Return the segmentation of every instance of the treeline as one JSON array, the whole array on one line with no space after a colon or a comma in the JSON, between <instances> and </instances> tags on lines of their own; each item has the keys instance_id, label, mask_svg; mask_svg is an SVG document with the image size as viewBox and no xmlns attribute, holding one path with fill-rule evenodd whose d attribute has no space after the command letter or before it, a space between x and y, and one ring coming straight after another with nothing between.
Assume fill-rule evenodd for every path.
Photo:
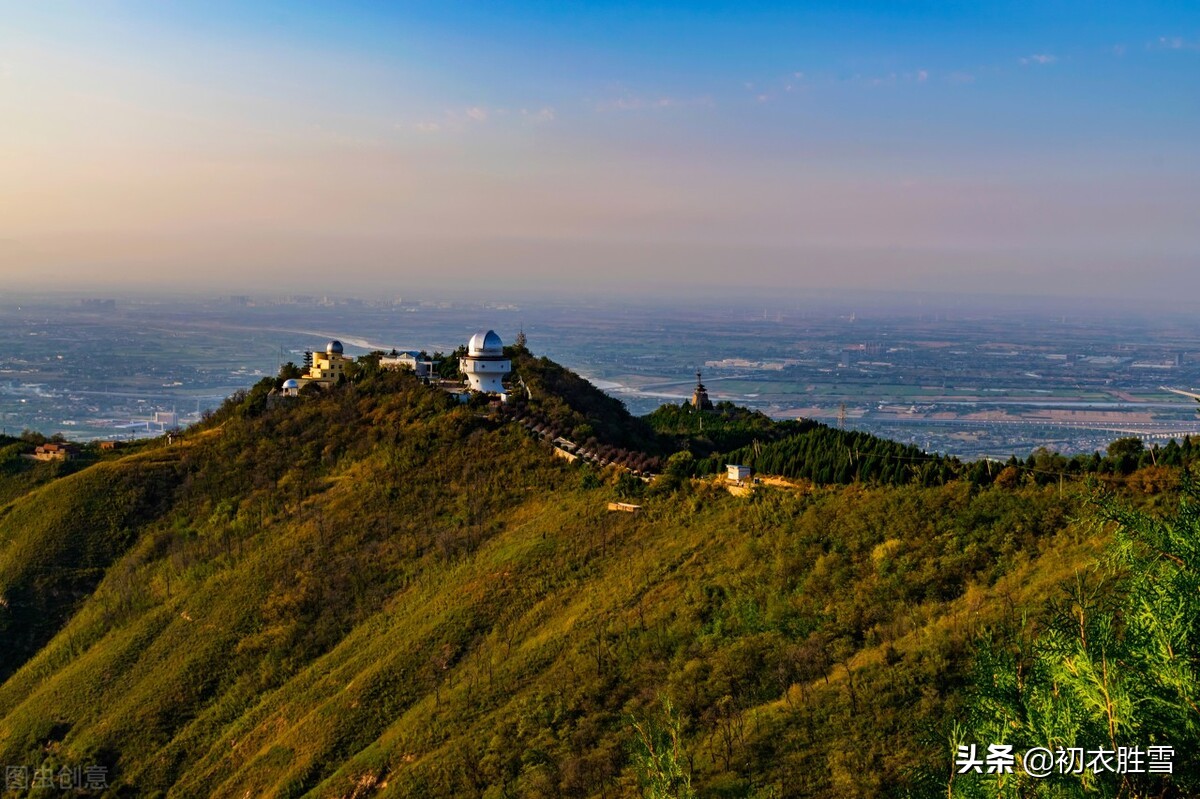
<instances>
[{"instance_id":1,"label":"treeline","mask_svg":"<svg viewBox=\"0 0 1200 799\"><path fill-rule=\"evenodd\" d=\"M757 473L811 481L820 485L872 484L899 485L911 483L930 486L961 479L981 487L995 484L1010 488L1023 483L1043 485L1089 476L1139 481L1144 492L1157 493L1172 483L1173 470L1200 462L1200 440L1191 438L1148 446L1135 436L1117 439L1102 452L1065 456L1042 447L1022 459L1012 455L1007 461L984 459L966 462L858 431L841 430L810 420L774 420L760 412L720 401L713 410L700 411L687 403L664 405L644 417L633 417L621 402L561 365L518 346L506 348L513 362L508 401L500 410L501 416L520 422L548 440L564 438L578 445L598 462L618 464L635 472L662 472L669 457L688 452L687 471L692 477L718 474L731 462L752 467ZM345 384L336 390L369 395L394 393L418 382L412 375L381 369L375 353L347 366ZM249 389L233 394L218 410L206 416L205 427L234 418L253 418L265 412L269 396L291 373L287 365L278 377L264 378ZM483 409L487 403L471 403L475 410Z\"/></svg>"},{"instance_id":2,"label":"treeline","mask_svg":"<svg viewBox=\"0 0 1200 799\"><path fill-rule=\"evenodd\" d=\"M838 430L811 420L775 421L760 413L721 402L714 411L697 411L689 405L665 405L645 418L659 434L667 452L691 452L695 457L691 470L693 476L719 474L728 463L750 466L756 473L810 481L824 486L860 483L898 485L913 483L930 486L961 479L981 487L994 484L1009 488L1024 483L1046 485L1080 477L1118 478L1139 483L1139 490L1155 494L1172 484L1175 470L1195 467L1200 460L1200 438L1190 437L1149 446L1137 437L1116 438L1104 451L1066 456L1041 446L1023 459L1013 455L1006 462L987 458L966 462L858 431Z\"/></svg>"},{"instance_id":3,"label":"treeline","mask_svg":"<svg viewBox=\"0 0 1200 799\"><path fill-rule=\"evenodd\" d=\"M715 474L724 470L726 464L739 464L749 466L759 473L812 481L822 485L855 483L859 482L894 485L917 483L924 485L940 485L955 478L963 469L957 460L925 453L918 448L879 438L864 432L840 430L814 423L807 429L778 441L764 443L756 442L731 451L696 460L696 474Z\"/></svg>"},{"instance_id":4,"label":"treeline","mask_svg":"<svg viewBox=\"0 0 1200 799\"><path fill-rule=\"evenodd\" d=\"M710 411L702 411L687 403L663 405L643 418L664 441L664 445L672 452L686 449L700 459L722 451L728 452L758 441L775 441L816 427L817 423L808 420L794 421L776 421L759 411L737 406L728 401L721 401Z\"/></svg>"}]
</instances>

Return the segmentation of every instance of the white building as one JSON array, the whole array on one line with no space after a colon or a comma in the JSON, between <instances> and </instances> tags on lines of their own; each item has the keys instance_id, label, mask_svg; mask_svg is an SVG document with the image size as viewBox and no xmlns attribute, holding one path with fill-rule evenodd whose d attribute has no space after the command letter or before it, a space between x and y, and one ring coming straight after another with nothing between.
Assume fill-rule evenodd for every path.
<instances>
[{"instance_id":1,"label":"white building","mask_svg":"<svg viewBox=\"0 0 1200 799\"><path fill-rule=\"evenodd\" d=\"M484 393L500 394L502 398L506 397L502 380L511 370L511 361L504 355L502 340L493 330L475 332L469 341L467 355L461 359L461 369L467 378L471 390Z\"/></svg>"},{"instance_id":2,"label":"white building","mask_svg":"<svg viewBox=\"0 0 1200 799\"><path fill-rule=\"evenodd\" d=\"M743 465L727 464L727 477L728 481L740 484L751 479L751 468Z\"/></svg>"},{"instance_id":3,"label":"white building","mask_svg":"<svg viewBox=\"0 0 1200 799\"><path fill-rule=\"evenodd\" d=\"M421 358L419 352L407 351L392 355L385 355L380 358L380 366L385 369L410 369L417 377L426 378L431 375L434 364L433 360Z\"/></svg>"}]
</instances>

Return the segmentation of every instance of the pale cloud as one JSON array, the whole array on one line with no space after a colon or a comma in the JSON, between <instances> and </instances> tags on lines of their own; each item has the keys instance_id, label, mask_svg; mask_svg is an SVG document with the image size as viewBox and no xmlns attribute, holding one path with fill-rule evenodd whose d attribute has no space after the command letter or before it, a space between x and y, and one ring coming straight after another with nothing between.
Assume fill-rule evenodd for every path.
<instances>
[{"instance_id":1,"label":"pale cloud","mask_svg":"<svg viewBox=\"0 0 1200 799\"><path fill-rule=\"evenodd\" d=\"M397 125L397 129L409 129L423 134L461 133L469 129L487 124L502 124L505 119L514 119L519 118L530 123L546 123L555 120L556 114L552 107L526 108L515 109L477 105L462 108L445 110L440 117L418 121L414 123Z\"/></svg>"},{"instance_id":2,"label":"pale cloud","mask_svg":"<svg viewBox=\"0 0 1200 799\"><path fill-rule=\"evenodd\" d=\"M537 110L521 109L520 112L521 116L533 122L539 123L555 121L556 117L554 109L549 107L543 107Z\"/></svg>"},{"instance_id":3,"label":"pale cloud","mask_svg":"<svg viewBox=\"0 0 1200 799\"><path fill-rule=\"evenodd\" d=\"M1020 58L1019 63L1026 66L1033 65L1049 65L1054 63L1058 60L1056 56L1051 54L1034 54L1029 56Z\"/></svg>"},{"instance_id":4,"label":"pale cloud","mask_svg":"<svg viewBox=\"0 0 1200 799\"><path fill-rule=\"evenodd\" d=\"M649 97L627 94L617 98L598 102L595 107L597 111L618 111L657 110L684 108L713 108L715 104L711 97L705 96L686 98L667 96Z\"/></svg>"},{"instance_id":5,"label":"pale cloud","mask_svg":"<svg viewBox=\"0 0 1200 799\"><path fill-rule=\"evenodd\" d=\"M1126 54L1127 50L1127 46L1124 44L1115 44L1111 49L1112 54L1118 57L1122 57Z\"/></svg>"},{"instance_id":6,"label":"pale cloud","mask_svg":"<svg viewBox=\"0 0 1200 799\"><path fill-rule=\"evenodd\" d=\"M755 102L762 104L770 101L772 97L769 93L759 88L754 82L747 81L742 84L746 92L754 97ZM789 90L785 88L785 91Z\"/></svg>"},{"instance_id":7,"label":"pale cloud","mask_svg":"<svg viewBox=\"0 0 1200 799\"><path fill-rule=\"evenodd\" d=\"M836 76L822 73L814 76L806 76L803 81L789 81L784 84L783 91L792 92L798 88L803 90L809 87L821 85L826 86L857 87L880 89L908 84L922 84L930 81L931 73L926 68L912 71L894 72L874 75L854 74L847 76ZM969 82L974 77L967 77L967 73L951 73L952 82ZM794 73L799 76L804 73Z\"/></svg>"},{"instance_id":8,"label":"pale cloud","mask_svg":"<svg viewBox=\"0 0 1200 799\"><path fill-rule=\"evenodd\" d=\"M956 71L948 74L945 79L949 83L955 85L965 85L975 82L975 75L969 72L960 71Z\"/></svg>"},{"instance_id":9,"label":"pale cloud","mask_svg":"<svg viewBox=\"0 0 1200 799\"><path fill-rule=\"evenodd\" d=\"M1200 50L1200 41L1189 41L1179 36L1161 36L1157 41L1148 46L1153 49L1179 51L1190 50Z\"/></svg>"},{"instance_id":10,"label":"pale cloud","mask_svg":"<svg viewBox=\"0 0 1200 799\"><path fill-rule=\"evenodd\" d=\"M483 106L471 106L459 109L449 109L443 112L440 118L420 120L409 125L397 125L398 129L407 127L418 132L428 134L461 132L469 127L483 124L493 117L501 117L509 113L503 108L490 108Z\"/></svg>"}]
</instances>

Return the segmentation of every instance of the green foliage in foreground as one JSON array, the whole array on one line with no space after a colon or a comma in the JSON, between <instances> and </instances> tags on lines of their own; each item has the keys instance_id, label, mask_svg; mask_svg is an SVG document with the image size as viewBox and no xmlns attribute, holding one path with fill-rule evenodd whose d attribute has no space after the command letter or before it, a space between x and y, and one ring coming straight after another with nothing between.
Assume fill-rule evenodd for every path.
<instances>
[{"instance_id":1,"label":"green foliage in foreground","mask_svg":"<svg viewBox=\"0 0 1200 799\"><path fill-rule=\"evenodd\" d=\"M633 721L631 725L635 734L634 741L634 766L639 778L639 785L645 792L647 799L694 799L695 793L691 786L691 774L687 771L683 750L681 722L669 700L664 703L663 712L664 718L661 722L653 718Z\"/></svg>"},{"instance_id":2,"label":"green foliage in foreground","mask_svg":"<svg viewBox=\"0 0 1200 799\"><path fill-rule=\"evenodd\" d=\"M1148 797L1200 795L1200 490L1186 479L1181 504L1173 518L1157 519L1107 499L1102 504L1101 515L1118 527L1105 567L1080 574L1070 590L1056 600L1044 630L1031 625L1000 638L979 659L972 726L956 735L952 745L1011 744L1019 754L1037 746L1053 752L1063 749L1108 750L1107 768L1089 767L1095 755L1085 755L1082 773L1033 778L1018 767L1013 774L955 775L954 797ZM1154 759L1172 760L1172 775L1148 773ZM1150 747L1171 747L1171 758L1154 758ZM1120 749L1140 751L1140 764L1119 756Z\"/></svg>"}]
</instances>

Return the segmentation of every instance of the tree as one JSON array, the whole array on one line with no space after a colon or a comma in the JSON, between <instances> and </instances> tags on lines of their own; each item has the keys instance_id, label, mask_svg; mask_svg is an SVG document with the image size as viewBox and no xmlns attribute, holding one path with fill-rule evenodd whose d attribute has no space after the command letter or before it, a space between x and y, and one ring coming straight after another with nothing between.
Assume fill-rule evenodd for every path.
<instances>
[{"instance_id":1,"label":"tree","mask_svg":"<svg viewBox=\"0 0 1200 799\"><path fill-rule=\"evenodd\" d=\"M1140 438L1132 437L1118 438L1109 444L1107 452L1109 458L1118 472L1126 474L1136 468L1139 456L1144 452L1144 444Z\"/></svg>"},{"instance_id":2,"label":"tree","mask_svg":"<svg viewBox=\"0 0 1200 799\"><path fill-rule=\"evenodd\" d=\"M615 489L618 496L623 499L639 498L645 494L645 483L627 471L622 470L619 475L616 482Z\"/></svg>"},{"instance_id":3,"label":"tree","mask_svg":"<svg viewBox=\"0 0 1200 799\"><path fill-rule=\"evenodd\" d=\"M1078 578L1074 586L1053 606L1049 625L1039 634L1028 622L982 650L977 667L972 725L951 746L1009 744L1018 755L1038 746L1052 752L1073 748L1119 750L1171 747L1172 774L1084 770L1079 774L1054 774L1042 779L1031 778L1017 763L1016 773L953 775L951 795L1004 797L1101 795L1114 797L1193 796L1200 792L1200 489L1185 474L1179 510L1172 519L1156 519L1105 498L1098 500L1098 520L1116 523L1118 531L1109 553L1110 566Z\"/></svg>"},{"instance_id":4,"label":"tree","mask_svg":"<svg viewBox=\"0 0 1200 799\"><path fill-rule=\"evenodd\" d=\"M661 719L633 720L631 724L634 733L633 750L633 762L641 786L649 799L693 799L696 795L691 786L690 773L684 770L681 736L681 722L669 699L664 699Z\"/></svg>"},{"instance_id":5,"label":"tree","mask_svg":"<svg viewBox=\"0 0 1200 799\"><path fill-rule=\"evenodd\" d=\"M269 393L276 388L276 382L274 378L267 377L260 380L252 386L250 390L242 397L237 410L238 414L243 417L251 417L261 415L266 407Z\"/></svg>"},{"instance_id":6,"label":"tree","mask_svg":"<svg viewBox=\"0 0 1200 799\"><path fill-rule=\"evenodd\" d=\"M682 451L673 454L668 459L665 473L680 479L685 479L691 474L695 460L694 456L688 451Z\"/></svg>"},{"instance_id":7,"label":"tree","mask_svg":"<svg viewBox=\"0 0 1200 799\"><path fill-rule=\"evenodd\" d=\"M451 353L446 354L439 352L435 352L433 358L435 362L434 370L438 377L449 380L461 378L460 365L460 360L467 355L467 349L464 344Z\"/></svg>"}]
</instances>

